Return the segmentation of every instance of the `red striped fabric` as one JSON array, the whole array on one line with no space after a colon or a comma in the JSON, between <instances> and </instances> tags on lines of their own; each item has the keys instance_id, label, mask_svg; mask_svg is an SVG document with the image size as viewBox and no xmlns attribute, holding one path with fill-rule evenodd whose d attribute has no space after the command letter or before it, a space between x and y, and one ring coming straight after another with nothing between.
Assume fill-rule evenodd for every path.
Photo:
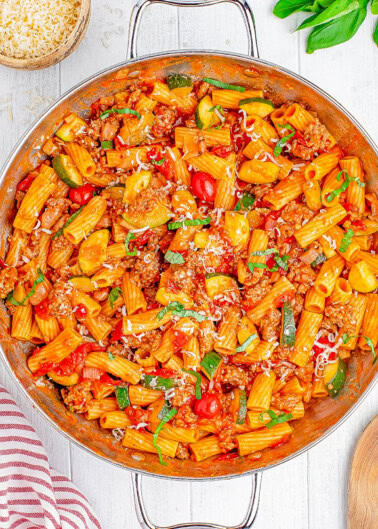
<instances>
[{"instance_id":1,"label":"red striped fabric","mask_svg":"<svg viewBox=\"0 0 378 529\"><path fill-rule=\"evenodd\" d=\"M0 529L101 529L99 522L86 499L69 479L60 474L49 466L48 459L43 447L35 432L8 393L0 384Z\"/></svg>"}]
</instances>

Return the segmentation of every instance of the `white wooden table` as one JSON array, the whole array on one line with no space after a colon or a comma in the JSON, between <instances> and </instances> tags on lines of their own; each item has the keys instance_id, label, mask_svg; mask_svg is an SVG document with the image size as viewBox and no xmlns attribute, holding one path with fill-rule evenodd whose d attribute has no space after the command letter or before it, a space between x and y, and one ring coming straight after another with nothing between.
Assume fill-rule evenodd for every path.
<instances>
[{"instance_id":1,"label":"white wooden table","mask_svg":"<svg viewBox=\"0 0 378 529\"><path fill-rule=\"evenodd\" d=\"M366 426L377 412L377 386L350 419L331 436L309 452L284 465L264 473L260 506L254 529L317 529L321 527L346 528L346 501L349 466L356 441ZM350 43L310 55L305 54L305 34L292 32L301 15L282 21L271 15L274 0L250 0L255 14L261 58L280 64L306 77L335 97L353 114L373 137L378 141L378 120L373 103L378 98L378 52L371 39L374 21L371 15ZM134 0L93 0L92 18L88 32L80 48L60 65L39 72L22 72L0 67L0 164L4 161L9 152L29 124L55 99L72 86L101 69L125 60L129 17ZM129 473L97 459L71 444L43 419L26 399L0 362L0 381L11 393L37 431L48 453L51 465L71 478L86 495L99 516L104 529L138 529L138 524L133 508L131 485ZM147 11L141 27L138 53L149 53L163 50L193 47L245 52L247 42L239 14L234 6L223 5L193 10L154 5ZM249 478L206 484L169 482L146 478L144 488L152 519L159 524L169 524L181 521L212 521L226 525L234 524L242 518L249 493Z\"/></svg>"}]
</instances>

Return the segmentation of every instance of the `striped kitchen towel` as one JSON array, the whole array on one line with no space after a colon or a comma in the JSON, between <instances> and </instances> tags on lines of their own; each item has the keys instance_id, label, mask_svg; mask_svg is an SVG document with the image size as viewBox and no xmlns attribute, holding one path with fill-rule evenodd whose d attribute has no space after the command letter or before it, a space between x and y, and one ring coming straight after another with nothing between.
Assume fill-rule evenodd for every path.
<instances>
[{"instance_id":1,"label":"striped kitchen towel","mask_svg":"<svg viewBox=\"0 0 378 529\"><path fill-rule=\"evenodd\" d=\"M0 529L101 529L99 522L86 499L72 483L71 481L50 467L46 453L36 433L5 389L0 384Z\"/></svg>"}]
</instances>

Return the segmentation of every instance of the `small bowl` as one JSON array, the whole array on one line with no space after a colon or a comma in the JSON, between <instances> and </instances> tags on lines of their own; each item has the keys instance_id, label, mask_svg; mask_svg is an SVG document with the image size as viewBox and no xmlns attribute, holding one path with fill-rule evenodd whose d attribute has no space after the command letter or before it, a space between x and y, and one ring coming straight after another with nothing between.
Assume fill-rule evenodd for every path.
<instances>
[{"instance_id":1,"label":"small bowl","mask_svg":"<svg viewBox=\"0 0 378 529\"><path fill-rule=\"evenodd\" d=\"M80 10L77 22L71 33L68 35L67 39L63 42L54 50L43 56L29 59L19 59L10 57L0 54L0 65L6 66L12 68L24 70L36 70L49 67L58 63L67 57L76 49L83 39L89 25L91 10L91 0L81 0Z\"/></svg>"}]
</instances>

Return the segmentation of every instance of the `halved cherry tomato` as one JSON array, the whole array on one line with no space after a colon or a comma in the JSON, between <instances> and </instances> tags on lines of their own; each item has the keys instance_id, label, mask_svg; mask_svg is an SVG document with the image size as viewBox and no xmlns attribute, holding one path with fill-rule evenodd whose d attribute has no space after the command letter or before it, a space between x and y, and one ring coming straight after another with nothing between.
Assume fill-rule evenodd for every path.
<instances>
[{"instance_id":1,"label":"halved cherry tomato","mask_svg":"<svg viewBox=\"0 0 378 529\"><path fill-rule=\"evenodd\" d=\"M329 340L328 336L324 335L322 335L317 341L318 343L323 344L328 347L332 348L335 344ZM325 350L325 346L324 348L320 346L314 344L313 348L314 354L314 358L316 358ZM337 356L335 352L331 352L329 355L329 360L336 360Z\"/></svg>"},{"instance_id":2,"label":"halved cherry tomato","mask_svg":"<svg viewBox=\"0 0 378 529\"><path fill-rule=\"evenodd\" d=\"M122 331L122 320L120 320L116 325L111 335L111 343L113 343L120 340L124 335Z\"/></svg>"},{"instance_id":3,"label":"halved cherry tomato","mask_svg":"<svg viewBox=\"0 0 378 529\"><path fill-rule=\"evenodd\" d=\"M209 419L213 418L219 414L221 410L221 404L219 398L213 393L203 393L200 400L196 400L195 405L195 413L201 417Z\"/></svg>"},{"instance_id":4,"label":"halved cherry tomato","mask_svg":"<svg viewBox=\"0 0 378 529\"><path fill-rule=\"evenodd\" d=\"M216 193L216 182L214 178L209 174L205 172L198 172L193 175L192 182L192 188L193 192L200 200L204 200L206 202L214 202L215 197Z\"/></svg>"},{"instance_id":5,"label":"halved cherry tomato","mask_svg":"<svg viewBox=\"0 0 378 529\"><path fill-rule=\"evenodd\" d=\"M56 371L57 367L58 369L58 364L57 364L53 362L46 362L41 364L39 369L38 370L34 372L34 376L37 377L43 376L47 374L47 372L51 371L52 370Z\"/></svg>"},{"instance_id":6,"label":"halved cherry tomato","mask_svg":"<svg viewBox=\"0 0 378 529\"><path fill-rule=\"evenodd\" d=\"M22 180L18 183L17 188L19 190L23 192L26 192L30 187L33 181L34 181L38 174L36 170L34 170L34 171L30 173Z\"/></svg>"},{"instance_id":7,"label":"halved cherry tomato","mask_svg":"<svg viewBox=\"0 0 378 529\"><path fill-rule=\"evenodd\" d=\"M122 383L122 380L118 380L114 379L106 373L103 373L100 378L100 382L113 385L118 385Z\"/></svg>"},{"instance_id":8,"label":"halved cherry tomato","mask_svg":"<svg viewBox=\"0 0 378 529\"><path fill-rule=\"evenodd\" d=\"M49 318L50 314L49 313L49 302L48 298L45 298L42 302L37 305L34 305L34 309L38 317L45 320Z\"/></svg>"},{"instance_id":9,"label":"halved cherry tomato","mask_svg":"<svg viewBox=\"0 0 378 529\"><path fill-rule=\"evenodd\" d=\"M136 241L130 241L135 243L133 244L139 249L145 244L148 242L149 238L153 235L153 231L149 229L145 231L134 240Z\"/></svg>"},{"instance_id":10,"label":"halved cherry tomato","mask_svg":"<svg viewBox=\"0 0 378 529\"><path fill-rule=\"evenodd\" d=\"M295 296L295 291L293 290L294 291L289 291L289 292L282 295L278 298L276 299L274 304L275 308L280 308L282 307L284 302L289 301L291 301Z\"/></svg>"},{"instance_id":11,"label":"halved cherry tomato","mask_svg":"<svg viewBox=\"0 0 378 529\"><path fill-rule=\"evenodd\" d=\"M187 344L190 339L190 336L186 335L186 334L179 330L175 330L174 332L174 336L172 344L173 344L174 351L175 353L179 351L186 344Z\"/></svg>"},{"instance_id":12,"label":"halved cherry tomato","mask_svg":"<svg viewBox=\"0 0 378 529\"><path fill-rule=\"evenodd\" d=\"M80 303L76 306L75 315L78 319L81 319L86 318L87 314L87 310L85 306L82 304Z\"/></svg>"},{"instance_id":13,"label":"halved cherry tomato","mask_svg":"<svg viewBox=\"0 0 378 529\"><path fill-rule=\"evenodd\" d=\"M122 143L122 142L117 135L113 140L114 145L116 150L125 150L129 149L129 145L125 144L127 143Z\"/></svg>"},{"instance_id":14,"label":"halved cherry tomato","mask_svg":"<svg viewBox=\"0 0 378 529\"><path fill-rule=\"evenodd\" d=\"M95 188L90 184L88 183L76 189L71 189L69 193L69 197L73 202L78 204L82 206L83 205L87 204L92 198L94 193L95 193Z\"/></svg>"},{"instance_id":15,"label":"halved cherry tomato","mask_svg":"<svg viewBox=\"0 0 378 529\"><path fill-rule=\"evenodd\" d=\"M224 146L217 146L211 150L211 154L215 155L222 158L225 158L230 155L232 151L231 151L230 147Z\"/></svg>"},{"instance_id":16,"label":"halved cherry tomato","mask_svg":"<svg viewBox=\"0 0 378 529\"><path fill-rule=\"evenodd\" d=\"M173 180L175 172L173 162L171 158L163 155L161 151L159 151L155 148L148 151L147 156L150 162L154 164L157 170L168 180ZM155 162L159 162L163 160L160 166Z\"/></svg>"}]
</instances>

